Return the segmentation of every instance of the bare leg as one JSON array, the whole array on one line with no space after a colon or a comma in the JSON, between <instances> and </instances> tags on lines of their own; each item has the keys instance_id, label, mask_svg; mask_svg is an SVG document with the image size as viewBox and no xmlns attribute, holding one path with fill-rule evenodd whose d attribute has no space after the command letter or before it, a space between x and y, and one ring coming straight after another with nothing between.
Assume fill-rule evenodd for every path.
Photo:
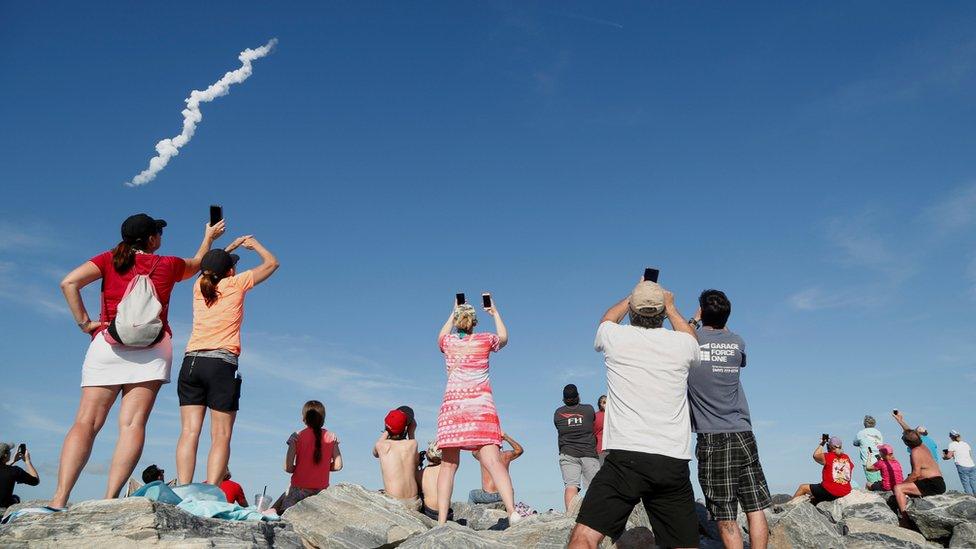
<instances>
[{"instance_id":1,"label":"bare leg","mask_svg":"<svg viewBox=\"0 0 976 549\"><path fill-rule=\"evenodd\" d=\"M564 494L564 499L565 507L567 512L569 511L573 501L579 492L579 487L570 485L565 487Z\"/></svg>"},{"instance_id":2,"label":"bare leg","mask_svg":"<svg viewBox=\"0 0 976 549\"><path fill-rule=\"evenodd\" d=\"M725 549L743 549L743 541L738 523L735 521L724 520L717 522L719 533Z\"/></svg>"},{"instance_id":3,"label":"bare leg","mask_svg":"<svg viewBox=\"0 0 976 549\"><path fill-rule=\"evenodd\" d=\"M82 387L81 398L75 420L65 437L60 456L57 487L49 506L60 508L66 505L72 490L89 458L95 437L102 427L111 408L114 403L121 388L120 386L109 386L105 387Z\"/></svg>"},{"instance_id":4,"label":"bare leg","mask_svg":"<svg viewBox=\"0 0 976 549\"><path fill-rule=\"evenodd\" d=\"M577 523L571 533L567 549L596 549L605 536L603 534L583 524Z\"/></svg>"},{"instance_id":5,"label":"bare leg","mask_svg":"<svg viewBox=\"0 0 976 549\"><path fill-rule=\"evenodd\" d=\"M793 497L787 504L792 504L804 499L808 496L812 495L811 488L811 484L801 484L797 490Z\"/></svg>"},{"instance_id":6,"label":"bare leg","mask_svg":"<svg viewBox=\"0 0 976 549\"><path fill-rule=\"evenodd\" d=\"M437 484L437 493L439 502L448 502L439 504L438 517L438 524L442 525L446 523L452 495L455 475L459 466L460 449L456 448L444 448L442 451L442 462L438 473Z\"/></svg>"},{"instance_id":7,"label":"bare leg","mask_svg":"<svg viewBox=\"0 0 976 549\"><path fill-rule=\"evenodd\" d=\"M145 437L145 428L159 389L162 385L162 381L150 381L141 383L123 385L119 419L119 435L109 472L106 499L118 497L119 492L132 473L142 453Z\"/></svg>"},{"instance_id":8,"label":"bare leg","mask_svg":"<svg viewBox=\"0 0 976 549\"><path fill-rule=\"evenodd\" d=\"M178 441L176 452L176 462L178 483L182 485L191 483L194 475L200 434L206 411L206 407L201 405L180 406L181 424L181 431Z\"/></svg>"},{"instance_id":9,"label":"bare leg","mask_svg":"<svg viewBox=\"0 0 976 549\"><path fill-rule=\"evenodd\" d=\"M769 534L769 528L765 512L761 510L747 513L749 529L750 544L752 549L767 549Z\"/></svg>"},{"instance_id":10,"label":"bare leg","mask_svg":"<svg viewBox=\"0 0 976 549\"><path fill-rule=\"evenodd\" d=\"M500 450L498 446L492 445L487 445L480 448L477 453L478 458L481 463L489 473L495 486L503 501L509 515L515 512L514 491L509 471L501 461Z\"/></svg>"},{"instance_id":11,"label":"bare leg","mask_svg":"<svg viewBox=\"0 0 976 549\"><path fill-rule=\"evenodd\" d=\"M908 497L913 496L920 497L921 493L918 489L914 482L905 482L895 486L893 490L897 503L899 509L903 515L906 513Z\"/></svg>"},{"instance_id":12,"label":"bare leg","mask_svg":"<svg viewBox=\"0 0 976 549\"><path fill-rule=\"evenodd\" d=\"M208 458L207 475L207 482L217 487L223 479L228 465L230 453L230 445L236 413L212 410L211 415L211 446Z\"/></svg>"}]
</instances>

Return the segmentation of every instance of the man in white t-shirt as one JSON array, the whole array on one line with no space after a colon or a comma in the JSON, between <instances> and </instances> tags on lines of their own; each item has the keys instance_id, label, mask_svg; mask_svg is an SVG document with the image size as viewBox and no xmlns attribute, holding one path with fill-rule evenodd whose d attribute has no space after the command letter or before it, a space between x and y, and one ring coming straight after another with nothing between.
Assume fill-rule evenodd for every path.
<instances>
[{"instance_id":1,"label":"man in white t-shirt","mask_svg":"<svg viewBox=\"0 0 976 549\"><path fill-rule=\"evenodd\" d=\"M973 458L970 445L961 439L961 434L955 430L951 430L949 434L951 441L943 454L943 460L954 459L962 486L965 493L972 495L976 495L976 465Z\"/></svg>"},{"instance_id":2,"label":"man in white t-shirt","mask_svg":"<svg viewBox=\"0 0 976 549\"><path fill-rule=\"evenodd\" d=\"M628 518L637 502L643 502L658 545L665 547L698 547L699 538L689 466L691 458L691 432L687 395L689 370L700 361L696 332L675 308L673 295L654 282L641 281L629 296L610 308L603 317L597 332L595 349L605 354L608 389L602 447L609 452L603 465L590 484L570 539L569 548L596 548L605 536L615 539L623 533ZM630 325L620 325L621 320L629 313ZM662 328L666 316L674 330Z\"/></svg>"}]
</instances>

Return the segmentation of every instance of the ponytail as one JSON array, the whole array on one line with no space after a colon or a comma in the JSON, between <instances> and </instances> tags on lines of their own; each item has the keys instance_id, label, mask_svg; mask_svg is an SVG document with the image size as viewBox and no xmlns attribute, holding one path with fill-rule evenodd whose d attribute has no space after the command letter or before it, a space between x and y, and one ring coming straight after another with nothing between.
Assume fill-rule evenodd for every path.
<instances>
[{"instance_id":1,"label":"ponytail","mask_svg":"<svg viewBox=\"0 0 976 549\"><path fill-rule=\"evenodd\" d=\"M314 435L315 446L313 456L313 462L318 465L322 460L322 433L325 416L325 407L321 402L314 400L309 400L303 407L303 418L306 425L313 431Z\"/></svg>"},{"instance_id":2,"label":"ponytail","mask_svg":"<svg viewBox=\"0 0 976 549\"><path fill-rule=\"evenodd\" d=\"M223 277L219 276L211 270L206 270L202 272L200 279L200 289L207 307L212 306L217 300L219 296L217 285Z\"/></svg>"},{"instance_id":3,"label":"ponytail","mask_svg":"<svg viewBox=\"0 0 976 549\"><path fill-rule=\"evenodd\" d=\"M123 240L112 250L112 258L113 266L118 274L123 274L132 268L135 262L135 248L131 245Z\"/></svg>"}]
</instances>

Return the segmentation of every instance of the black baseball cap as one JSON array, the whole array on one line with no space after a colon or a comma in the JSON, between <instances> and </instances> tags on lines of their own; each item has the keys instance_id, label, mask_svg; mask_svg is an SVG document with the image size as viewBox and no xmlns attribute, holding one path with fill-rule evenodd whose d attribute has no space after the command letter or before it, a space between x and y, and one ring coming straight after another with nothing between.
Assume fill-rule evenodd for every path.
<instances>
[{"instance_id":1,"label":"black baseball cap","mask_svg":"<svg viewBox=\"0 0 976 549\"><path fill-rule=\"evenodd\" d=\"M563 390L563 399L571 399L578 398L579 396L578 390L575 384L567 384Z\"/></svg>"},{"instance_id":2,"label":"black baseball cap","mask_svg":"<svg viewBox=\"0 0 976 549\"><path fill-rule=\"evenodd\" d=\"M235 266L240 258L238 255L229 253L222 249L212 249L204 255L201 261L201 271L210 271L222 276L233 267Z\"/></svg>"},{"instance_id":3,"label":"black baseball cap","mask_svg":"<svg viewBox=\"0 0 976 549\"><path fill-rule=\"evenodd\" d=\"M159 219L155 219L144 213L140 213L128 217L123 223L121 227L121 235L123 240L128 243L145 242L150 237L161 233L162 228L167 226L166 221Z\"/></svg>"}]
</instances>

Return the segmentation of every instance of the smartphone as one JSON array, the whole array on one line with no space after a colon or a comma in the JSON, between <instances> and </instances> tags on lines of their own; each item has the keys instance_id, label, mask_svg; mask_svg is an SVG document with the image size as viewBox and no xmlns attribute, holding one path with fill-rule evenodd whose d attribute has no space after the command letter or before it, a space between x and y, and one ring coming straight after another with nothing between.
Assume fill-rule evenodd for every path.
<instances>
[{"instance_id":1,"label":"smartphone","mask_svg":"<svg viewBox=\"0 0 976 549\"><path fill-rule=\"evenodd\" d=\"M826 442L830 439L829 434L825 433L823 433L822 436L822 441L824 442Z\"/></svg>"},{"instance_id":2,"label":"smartphone","mask_svg":"<svg viewBox=\"0 0 976 549\"><path fill-rule=\"evenodd\" d=\"M897 410L899 409L894 409L893 412L893 414L897 415L899 411Z\"/></svg>"},{"instance_id":3,"label":"smartphone","mask_svg":"<svg viewBox=\"0 0 976 549\"><path fill-rule=\"evenodd\" d=\"M26 445L25 443L21 443L18 448L18 456L22 457L25 455L26 451Z\"/></svg>"},{"instance_id":4,"label":"smartphone","mask_svg":"<svg viewBox=\"0 0 976 549\"><path fill-rule=\"evenodd\" d=\"M214 226L223 219L222 206L218 205L210 205L210 225Z\"/></svg>"},{"instance_id":5,"label":"smartphone","mask_svg":"<svg viewBox=\"0 0 976 549\"><path fill-rule=\"evenodd\" d=\"M483 307L486 308L491 308L492 306L492 302L491 295L487 293L483 294L482 295Z\"/></svg>"},{"instance_id":6,"label":"smartphone","mask_svg":"<svg viewBox=\"0 0 976 549\"><path fill-rule=\"evenodd\" d=\"M456 296L456 304L459 305L464 304L466 303L465 294L463 293L457 293Z\"/></svg>"},{"instance_id":7,"label":"smartphone","mask_svg":"<svg viewBox=\"0 0 976 549\"><path fill-rule=\"evenodd\" d=\"M658 282L659 270L652 268L645 268L643 278L644 281Z\"/></svg>"}]
</instances>

